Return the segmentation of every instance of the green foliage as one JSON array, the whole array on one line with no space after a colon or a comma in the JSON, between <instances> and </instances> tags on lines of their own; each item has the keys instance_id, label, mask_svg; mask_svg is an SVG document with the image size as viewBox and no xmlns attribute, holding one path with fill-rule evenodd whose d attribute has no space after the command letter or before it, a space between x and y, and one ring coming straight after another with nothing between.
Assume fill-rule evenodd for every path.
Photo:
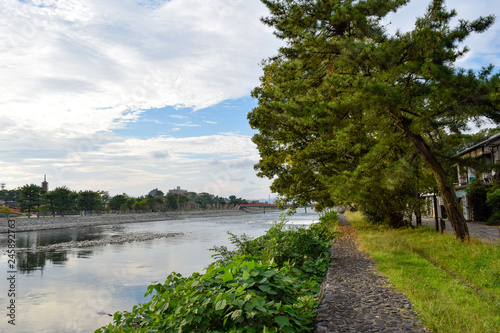
<instances>
[{"instance_id":1,"label":"green foliage","mask_svg":"<svg viewBox=\"0 0 500 333\"><path fill-rule=\"evenodd\" d=\"M8 219L10 215L10 214L14 212L11 208L7 207L0 207L0 214L5 214L7 218Z\"/></svg>"},{"instance_id":2,"label":"green foliage","mask_svg":"<svg viewBox=\"0 0 500 333\"><path fill-rule=\"evenodd\" d=\"M99 193L94 191L87 190L85 191L80 191L78 194L77 201L78 209L81 211L92 212L98 208L100 204L99 195Z\"/></svg>"},{"instance_id":3,"label":"green foliage","mask_svg":"<svg viewBox=\"0 0 500 333\"><path fill-rule=\"evenodd\" d=\"M337 234L337 227L339 222L337 213L333 211L329 211L322 214L319 218L319 223L312 224L309 228L309 232L315 235L319 239L328 242L332 241Z\"/></svg>"},{"instance_id":4,"label":"green foliage","mask_svg":"<svg viewBox=\"0 0 500 333\"><path fill-rule=\"evenodd\" d=\"M500 225L500 189L496 188L498 189L493 188L492 191L487 194L487 198L486 202L492 212L491 216L487 219L487 224L492 225Z\"/></svg>"},{"instance_id":5,"label":"green foliage","mask_svg":"<svg viewBox=\"0 0 500 333\"><path fill-rule=\"evenodd\" d=\"M165 207L169 210L179 210L183 208L185 204L189 201L188 197L182 194L174 193L168 193L165 197Z\"/></svg>"},{"instance_id":6,"label":"green foliage","mask_svg":"<svg viewBox=\"0 0 500 333\"><path fill-rule=\"evenodd\" d=\"M234 195L230 195L232 196L229 196L229 202L228 204L233 207L238 204L248 204L248 201L244 199L240 198L238 198Z\"/></svg>"},{"instance_id":7,"label":"green foliage","mask_svg":"<svg viewBox=\"0 0 500 333\"><path fill-rule=\"evenodd\" d=\"M196 273L186 279L177 274L171 274L163 284L154 284L148 287L147 295L154 294L150 302L135 307L131 313L115 314L113 324L96 332L252 332L310 332L312 328L312 321L315 315L316 300L311 290L318 291L316 284L289 276L290 267L277 269L276 264L256 262L252 257L235 257L231 259L211 264L203 275Z\"/></svg>"},{"instance_id":8,"label":"green foliage","mask_svg":"<svg viewBox=\"0 0 500 333\"><path fill-rule=\"evenodd\" d=\"M489 208L487 204L487 190L485 185L478 181L474 181L466 189L467 194L472 208L473 219L476 221L486 221L489 216Z\"/></svg>"},{"instance_id":9,"label":"green foliage","mask_svg":"<svg viewBox=\"0 0 500 333\"><path fill-rule=\"evenodd\" d=\"M63 187L58 187L51 191L46 194L46 199L53 215L55 215L58 211L63 217L65 212L72 210L74 204L75 198L75 193L73 192L65 186L61 186Z\"/></svg>"},{"instance_id":10,"label":"green foliage","mask_svg":"<svg viewBox=\"0 0 500 333\"><path fill-rule=\"evenodd\" d=\"M281 267L288 264L292 265L308 278L317 279L321 280L330 262L328 250L336 234L336 227L338 223L338 219L336 213L332 212L326 214L321 217L319 222L311 225L308 229L300 228L287 228L286 223L286 219L282 216L282 220L269 229L266 234L255 239L251 239L244 235L240 238L233 234L229 233L232 244L236 246L236 250L228 251L226 247L215 247L211 250L217 252L214 257L226 260L232 256L237 255L245 255L257 257L263 260L272 261Z\"/></svg>"},{"instance_id":11,"label":"green foliage","mask_svg":"<svg viewBox=\"0 0 500 333\"><path fill-rule=\"evenodd\" d=\"M291 332L310 332L313 328L313 321L316 315L317 299L320 283L330 263L328 250L335 234L337 218L336 213L328 213L321 217L321 221L307 229L298 229L285 228L286 220L275 224L266 234L253 240L245 235L240 237L230 234L231 241L237 248L233 251L228 251L226 247L216 247L218 260L210 265L204 274L195 273L187 278L175 273L171 274L164 283L156 283L149 286L145 296L153 295L149 302L135 306L131 312L114 313L114 323L99 329L95 333L130 332Z\"/></svg>"},{"instance_id":12,"label":"green foliage","mask_svg":"<svg viewBox=\"0 0 500 333\"><path fill-rule=\"evenodd\" d=\"M496 211L498 212L495 212L488 218L487 223L489 225L495 225L500 226L500 212Z\"/></svg>"},{"instance_id":13,"label":"green foliage","mask_svg":"<svg viewBox=\"0 0 500 333\"><path fill-rule=\"evenodd\" d=\"M109 202L109 207L113 210L118 210L122 209L123 206L126 205L127 201L127 197L126 197L123 195L115 195Z\"/></svg>"},{"instance_id":14,"label":"green foliage","mask_svg":"<svg viewBox=\"0 0 500 333\"><path fill-rule=\"evenodd\" d=\"M488 118L494 121L500 120L498 101L499 77L490 66L479 72L460 70L454 64L468 49L459 47L468 35L485 31L494 23L494 16L481 17L473 21L460 20L457 26L450 26L457 12L446 9L442 0L432 1L425 14L417 19L412 31L390 34L380 23L389 12L396 11L408 1L333 1L263 0L271 14L262 21L275 29L275 34L285 42L278 55L264 62L261 83L251 94L259 103L248 115L250 126L259 131L253 138L261 156L256 168L259 176L274 180L271 188L286 202L306 203L315 199L320 205L358 203L359 189L377 187L377 193L389 194L393 187L405 188L408 180L404 171L411 170L414 159L420 156L426 169L431 171L459 239L467 237L464 219L445 169L454 153L449 148L453 134L466 130L469 122ZM399 210L389 214L390 220L396 221ZM415 193L404 194L411 197Z\"/></svg>"},{"instance_id":15,"label":"green foliage","mask_svg":"<svg viewBox=\"0 0 500 333\"><path fill-rule=\"evenodd\" d=\"M19 196L19 190L0 190L0 200L7 201L15 201Z\"/></svg>"},{"instance_id":16,"label":"green foliage","mask_svg":"<svg viewBox=\"0 0 500 333\"><path fill-rule=\"evenodd\" d=\"M40 206L42 200L42 196L43 190L40 186L33 184L29 185L26 185L20 188L20 196L18 200L20 207L21 211L28 211L28 215L30 216L33 209Z\"/></svg>"}]
</instances>

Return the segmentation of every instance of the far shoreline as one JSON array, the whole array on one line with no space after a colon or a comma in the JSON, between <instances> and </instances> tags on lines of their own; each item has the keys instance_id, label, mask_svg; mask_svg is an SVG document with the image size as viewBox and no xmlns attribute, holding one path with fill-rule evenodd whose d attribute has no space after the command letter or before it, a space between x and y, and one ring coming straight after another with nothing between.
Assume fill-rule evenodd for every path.
<instances>
[{"instance_id":1,"label":"far shoreline","mask_svg":"<svg viewBox=\"0 0 500 333\"><path fill-rule=\"evenodd\" d=\"M23 232L43 230L60 229L93 226L117 224L177 220L196 218L213 217L236 216L251 214L263 214L265 211L247 210L201 210L199 211L163 212L151 213L117 214L109 214L80 216L70 215L62 217L46 217L18 218L14 217L0 220L0 234L9 232L9 230L17 232ZM7 220L15 220L15 229L8 229ZM281 211L278 209L267 210L275 212Z\"/></svg>"}]
</instances>

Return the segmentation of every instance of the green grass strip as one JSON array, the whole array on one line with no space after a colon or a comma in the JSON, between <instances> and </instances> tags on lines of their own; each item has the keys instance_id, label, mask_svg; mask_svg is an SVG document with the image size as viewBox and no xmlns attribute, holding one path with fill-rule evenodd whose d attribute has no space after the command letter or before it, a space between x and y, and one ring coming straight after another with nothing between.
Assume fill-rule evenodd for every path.
<instances>
[{"instance_id":1,"label":"green grass strip","mask_svg":"<svg viewBox=\"0 0 500 333\"><path fill-rule=\"evenodd\" d=\"M348 219L358 231L362 250L366 251L378 264L377 269L389 278L394 287L399 290L409 298L415 307L415 311L428 328L436 332L459 332L496 333L500 332L500 247L473 240L469 243L460 243L451 235L437 233L428 227L422 227L414 230L408 229L393 230L363 222L361 215L351 214Z\"/></svg>"}]
</instances>

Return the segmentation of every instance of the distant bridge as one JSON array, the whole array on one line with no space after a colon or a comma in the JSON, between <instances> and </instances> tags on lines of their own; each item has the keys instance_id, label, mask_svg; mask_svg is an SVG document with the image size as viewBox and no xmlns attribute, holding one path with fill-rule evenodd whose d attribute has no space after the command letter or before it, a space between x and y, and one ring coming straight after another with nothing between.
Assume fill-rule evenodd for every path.
<instances>
[{"instance_id":1,"label":"distant bridge","mask_svg":"<svg viewBox=\"0 0 500 333\"><path fill-rule=\"evenodd\" d=\"M241 209L253 207L258 208L277 208L279 207L275 204L267 204L261 203L263 204L258 203L260 204L239 204L235 206L235 210L239 210ZM313 203L310 203L304 206L299 206L296 208L307 207L313 207L317 204ZM287 207L292 207L292 204L286 204Z\"/></svg>"}]
</instances>

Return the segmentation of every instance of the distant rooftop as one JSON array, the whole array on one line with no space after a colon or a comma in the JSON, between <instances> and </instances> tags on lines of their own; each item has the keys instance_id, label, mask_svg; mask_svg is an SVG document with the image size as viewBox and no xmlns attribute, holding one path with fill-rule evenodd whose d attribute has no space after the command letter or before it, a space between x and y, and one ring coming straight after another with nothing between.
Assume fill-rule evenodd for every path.
<instances>
[{"instance_id":1,"label":"distant rooftop","mask_svg":"<svg viewBox=\"0 0 500 333\"><path fill-rule=\"evenodd\" d=\"M456 156L460 156L472 151L473 151L481 147L487 146L491 143L499 139L500 139L500 133L499 133L479 143L460 152L456 154Z\"/></svg>"},{"instance_id":2,"label":"distant rooftop","mask_svg":"<svg viewBox=\"0 0 500 333\"><path fill-rule=\"evenodd\" d=\"M183 194L189 192L186 190L184 190L179 186L178 185L176 189L169 190L168 193L175 194Z\"/></svg>"}]
</instances>

